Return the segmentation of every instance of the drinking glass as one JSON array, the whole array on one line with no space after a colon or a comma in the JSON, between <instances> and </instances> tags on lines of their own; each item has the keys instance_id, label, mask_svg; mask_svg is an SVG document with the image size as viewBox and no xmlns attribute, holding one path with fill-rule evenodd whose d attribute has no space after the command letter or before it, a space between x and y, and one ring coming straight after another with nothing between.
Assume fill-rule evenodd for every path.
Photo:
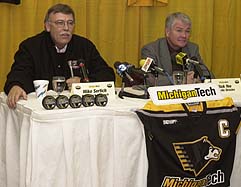
<instances>
[{"instance_id":1,"label":"drinking glass","mask_svg":"<svg viewBox=\"0 0 241 187\"><path fill-rule=\"evenodd\" d=\"M185 76L183 71L173 71L173 79L174 85L180 85L185 83Z\"/></svg>"},{"instance_id":2,"label":"drinking glass","mask_svg":"<svg viewBox=\"0 0 241 187\"><path fill-rule=\"evenodd\" d=\"M55 76L52 78L52 82L53 90L59 95L62 93L65 88L66 84L65 79L65 77L61 76Z\"/></svg>"}]
</instances>

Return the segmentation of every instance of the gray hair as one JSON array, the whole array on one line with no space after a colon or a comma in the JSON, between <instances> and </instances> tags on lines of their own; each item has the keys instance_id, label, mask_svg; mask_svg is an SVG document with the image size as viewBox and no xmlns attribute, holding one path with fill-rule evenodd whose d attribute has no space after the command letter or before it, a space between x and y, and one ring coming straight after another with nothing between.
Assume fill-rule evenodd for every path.
<instances>
[{"instance_id":1,"label":"gray hair","mask_svg":"<svg viewBox=\"0 0 241 187\"><path fill-rule=\"evenodd\" d=\"M68 14L72 14L73 16L74 22L75 20L75 15L73 10L70 6L65 4L59 4L61 3L57 4L49 8L45 16L44 22L45 24L48 20L49 22L49 17L52 12L54 14L59 13Z\"/></svg>"},{"instance_id":2,"label":"gray hair","mask_svg":"<svg viewBox=\"0 0 241 187\"><path fill-rule=\"evenodd\" d=\"M189 16L185 14L180 12L175 12L177 13L173 13L167 16L165 23L165 28L167 29L171 29L171 27L172 27L175 20L177 19L182 21L183 23L190 24L190 27L192 24L191 20Z\"/></svg>"}]
</instances>

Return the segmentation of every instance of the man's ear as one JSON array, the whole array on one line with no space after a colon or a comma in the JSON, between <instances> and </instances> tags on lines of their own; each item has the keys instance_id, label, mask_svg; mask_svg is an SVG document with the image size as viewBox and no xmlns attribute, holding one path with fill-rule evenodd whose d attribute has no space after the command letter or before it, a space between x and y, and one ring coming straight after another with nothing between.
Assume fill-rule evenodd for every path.
<instances>
[{"instance_id":1,"label":"man's ear","mask_svg":"<svg viewBox=\"0 0 241 187\"><path fill-rule=\"evenodd\" d=\"M166 28L165 30L165 34L168 38L170 31L170 30Z\"/></svg>"},{"instance_id":2,"label":"man's ear","mask_svg":"<svg viewBox=\"0 0 241 187\"><path fill-rule=\"evenodd\" d=\"M45 30L48 32L50 32L50 26L49 22L45 22L44 25Z\"/></svg>"}]
</instances>

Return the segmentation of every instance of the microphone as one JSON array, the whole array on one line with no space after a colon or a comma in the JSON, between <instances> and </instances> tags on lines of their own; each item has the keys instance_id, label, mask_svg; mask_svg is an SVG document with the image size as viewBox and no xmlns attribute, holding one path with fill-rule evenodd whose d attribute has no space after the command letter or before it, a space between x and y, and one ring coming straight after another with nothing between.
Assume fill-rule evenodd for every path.
<instances>
[{"instance_id":1,"label":"microphone","mask_svg":"<svg viewBox=\"0 0 241 187\"><path fill-rule=\"evenodd\" d=\"M200 62L198 62L198 61L191 58L188 58L187 54L182 52L179 52L176 56L176 60L177 64L183 65L185 66L191 64L200 64Z\"/></svg>"},{"instance_id":2,"label":"microphone","mask_svg":"<svg viewBox=\"0 0 241 187\"><path fill-rule=\"evenodd\" d=\"M123 78L124 76L127 77L130 82L132 82L135 80L129 75L128 71L128 67L129 68L133 67L127 63L126 62L122 63L118 61L114 63L114 67L115 67L119 76Z\"/></svg>"},{"instance_id":3,"label":"microphone","mask_svg":"<svg viewBox=\"0 0 241 187\"><path fill-rule=\"evenodd\" d=\"M132 82L135 80L128 74L131 73L138 73L142 75L143 75L144 81L144 94L142 95L137 95L133 93L125 92L124 89L125 85L125 81L122 80L122 86L121 90L118 95L119 97L123 99L123 96L131 97L136 98L147 99L149 98L149 94L148 93L145 79L146 75L145 71L144 73L140 68L135 68L135 66L133 65L131 65L126 62L120 62L118 61L114 63L114 67L115 67L119 76L123 78L123 77L127 77L131 83Z\"/></svg>"},{"instance_id":4,"label":"microphone","mask_svg":"<svg viewBox=\"0 0 241 187\"><path fill-rule=\"evenodd\" d=\"M192 59L187 58L187 60L186 58L187 63L198 64L199 64L201 63L197 61Z\"/></svg>"},{"instance_id":5,"label":"microphone","mask_svg":"<svg viewBox=\"0 0 241 187\"><path fill-rule=\"evenodd\" d=\"M165 70L159 67L155 64L153 59L149 57L145 58L147 59L141 59L139 63L139 64L142 68L140 69L145 72L151 71L152 72L157 72L161 74L161 73L165 73Z\"/></svg>"},{"instance_id":6,"label":"microphone","mask_svg":"<svg viewBox=\"0 0 241 187\"><path fill-rule=\"evenodd\" d=\"M79 65L77 60L68 60L68 64L70 69L71 77L74 77L74 74L73 69L79 69Z\"/></svg>"},{"instance_id":7,"label":"microphone","mask_svg":"<svg viewBox=\"0 0 241 187\"><path fill-rule=\"evenodd\" d=\"M176 55L176 60L177 64L181 64L182 65L188 69L188 66L191 64L193 64L194 68L194 78L197 79L198 75L202 83L205 79L206 79L204 75L203 71L200 66L201 63L197 61L197 58L195 57L188 58L186 53L181 52Z\"/></svg>"},{"instance_id":8,"label":"microphone","mask_svg":"<svg viewBox=\"0 0 241 187\"><path fill-rule=\"evenodd\" d=\"M197 78L199 75L199 77L202 83L205 79L206 79L203 72L201 68L198 64L195 64L194 67L194 78Z\"/></svg>"},{"instance_id":9,"label":"microphone","mask_svg":"<svg viewBox=\"0 0 241 187\"><path fill-rule=\"evenodd\" d=\"M204 83L205 78L206 79L204 75L203 70L201 68L199 64L195 63L193 63L194 65L194 78L197 79L198 77L198 75L202 83L203 81ZM195 61L198 59L196 57L192 57L191 60Z\"/></svg>"},{"instance_id":10,"label":"microphone","mask_svg":"<svg viewBox=\"0 0 241 187\"><path fill-rule=\"evenodd\" d=\"M141 59L139 63L139 64L142 68L140 69L145 72L149 72L148 71L155 74L156 78L158 77L158 73L160 74L164 74L172 85L173 83L174 85L172 77L170 76L168 72L161 68L157 66L153 59L149 57L145 58L147 59Z\"/></svg>"},{"instance_id":11,"label":"microphone","mask_svg":"<svg viewBox=\"0 0 241 187\"><path fill-rule=\"evenodd\" d=\"M81 77L81 82L89 82L89 80L87 70L84 63L83 64L82 59L79 64L80 71Z\"/></svg>"}]
</instances>

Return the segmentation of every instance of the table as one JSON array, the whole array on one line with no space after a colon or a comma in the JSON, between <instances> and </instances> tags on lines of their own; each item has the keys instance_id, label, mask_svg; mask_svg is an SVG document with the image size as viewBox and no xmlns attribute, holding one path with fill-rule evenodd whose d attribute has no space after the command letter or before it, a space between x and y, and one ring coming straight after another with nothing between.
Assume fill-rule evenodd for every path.
<instances>
[{"instance_id":1,"label":"table","mask_svg":"<svg viewBox=\"0 0 241 187\"><path fill-rule=\"evenodd\" d=\"M43 109L37 100L34 94L28 94L28 101L19 101L16 110L9 109L6 104L6 95L1 92L0 99L0 185L2 187L109 187L145 187L148 165L146 155L145 140L143 127L133 109L140 108L147 102L145 100L128 98L123 99L117 98L114 103L110 103L105 107L91 107L75 109L56 109L49 111ZM241 136L239 132L237 139L237 146L233 172L231 178L231 187L240 187L241 183L240 177L241 169Z\"/></svg>"},{"instance_id":2,"label":"table","mask_svg":"<svg viewBox=\"0 0 241 187\"><path fill-rule=\"evenodd\" d=\"M135 113L131 109L144 106L145 101L129 100L122 100L117 98L113 104L109 104L105 107L82 107L78 109L66 108L68 109L55 109L51 111L44 110L33 94L28 95L28 101L19 101L16 110L10 110L6 104L6 95L1 92L0 103L0 165L0 187L91 187L145 187L148 165L146 155L145 141L143 129L141 124Z\"/></svg>"}]
</instances>

